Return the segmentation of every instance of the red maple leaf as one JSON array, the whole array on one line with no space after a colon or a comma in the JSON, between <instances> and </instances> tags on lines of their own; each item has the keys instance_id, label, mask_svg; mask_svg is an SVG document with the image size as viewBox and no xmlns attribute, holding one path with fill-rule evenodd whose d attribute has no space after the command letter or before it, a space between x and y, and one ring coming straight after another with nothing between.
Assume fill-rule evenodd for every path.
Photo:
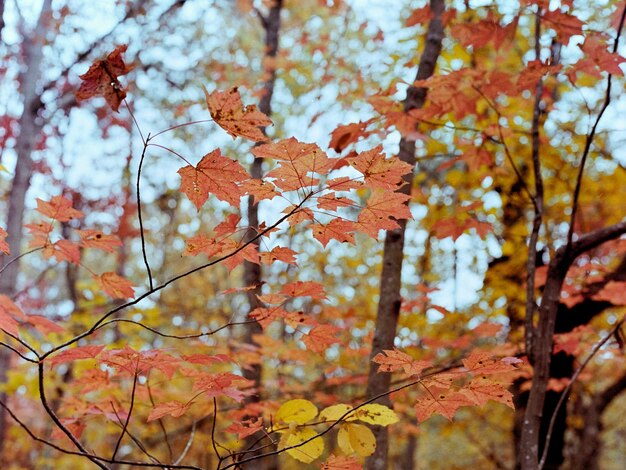
<instances>
[{"instance_id":1,"label":"red maple leaf","mask_svg":"<svg viewBox=\"0 0 626 470\"><path fill-rule=\"evenodd\" d=\"M150 413L147 419L147 422L153 421L161 418L167 415L169 415L175 418L178 418L185 414L189 409L191 405L191 402L183 403L176 401L168 401L170 402L161 403L155 406Z\"/></svg>"},{"instance_id":2,"label":"red maple leaf","mask_svg":"<svg viewBox=\"0 0 626 470\"><path fill-rule=\"evenodd\" d=\"M104 348L104 345L86 345L63 351L55 355L49 360L51 367L63 363L84 359L94 359L101 353Z\"/></svg>"},{"instance_id":3,"label":"red maple leaf","mask_svg":"<svg viewBox=\"0 0 626 470\"><path fill-rule=\"evenodd\" d=\"M609 280L599 292L591 297L595 300L611 302L614 305L626 305L626 282L610 281Z\"/></svg>"},{"instance_id":4,"label":"red maple leaf","mask_svg":"<svg viewBox=\"0 0 626 470\"><path fill-rule=\"evenodd\" d=\"M356 457L338 456L332 455L320 466L321 470L361 470L362 466L359 461Z\"/></svg>"},{"instance_id":5,"label":"red maple leaf","mask_svg":"<svg viewBox=\"0 0 626 470\"><path fill-rule=\"evenodd\" d=\"M332 132L329 147L335 150L335 152L340 153L349 145L358 141L360 137L364 135L364 132L368 124L367 122L360 122L344 125L340 125Z\"/></svg>"},{"instance_id":6,"label":"red maple leaf","mask_svg":"<svg viewBox=\"0 0 626 470\"><path fill-rule=\"evenodd\" d=\"M412 166L402 161L395 157L391 158L385 158L382 149L382 144L372 149L368 150L348 159L351 166L363 174L365 181L365 186L372 188L389 189L396 189L403 184L403 176L412 172Z\"/></svg>"},{"instance_id":7,"label":"red maple leaf","mask_svg":"<svg viewBox=\"0 0 626 470\"><path fill-rule=\"evenodd\" d=\"M278 306L266 308L267 307L260 307L253 310L249 313L249 316L254 319L260 324L263 329L266 329L271 323L280 318L285 318L288 314L285 310Z\"/></svg>"},{"instance_id":8,"label":"red maple leaf","mask_svg":"<svg viewBox=\"0 0 626 470\"><path fill-rule=\"evenodd\" d=\"M305 344L308 349L318 353L322 353L331 345L340 342L338 334L341 329L335 326L326 324L315 325L306 335L303 335L301 339Z\"/></svg>"},{"instance_id":9,"label":"red maple leaf","mask_svg":"<svg viewBox=\"0 0 626 470\"><path fill-rule=\"evenodd\" d=\"M102 289L110 296L117 299L125 299L134 297L134 291L132 283L118 274L111 272L106 272L99 276L94 274L94 277Z\"/></svg>"},{"instance_id":10,"label":"red maple leaf","mask_svg":"<svg viewBox=\"0 0 626 470\"><path fill-rule=\"evenodd\" d=\"M238 435L238 439L244 439L249 436L256 433L263 428L263 420L259 417L255 417L244 420L240 422L235 422L230 425L223 430L230 433L234 433Z\"/></svg>"},{"instance_id":11,"label":"red maple leaf","mask_svg":"<svg viewBox=\"0 0 626 470\"><path fill-rule=\"evenodd\" d=\"M513 371L517 368L507 360L498 360L493 358L488 352L477 350L471 352L470 356L462 360L464 367L469 371L477 374L486 375Z\"/></svg>"},{"instance_id":12,"label":"red maple leaf","mask_svg":"<svg viewBox=\"0 0 626 470\"><path fill-rule=\"evenodd\" d=\"M308 296L318 300L323 300L327 298L325 294L323 285L319 283L311 281L306 282L300 281L294 281L283 286L281 293L293 297L304 297Z\"/></svg>"},{"instance_id":13,"label":"red maple leaf","mask_svg":"<svg viewBox=\"0 0 626 470\"><path fill-rule=\"evenodd\" d=\"M484 377L475 377L470 382L460 389L460 393L468 397L471 401L480 406L484 405L490 400L496 401L504 404L514 409L513 400L513 395L501 384L493 381Z\"/></svg>"},{"instance_id":14,"label":"red maple leaf","mask_svg":"<svg viewBox=\"0 0 626 470\"><path fill-rule=\"evenodd\" d=\"M94 62L85 74L79 76L83 81L79 89L76 94L76 97L79 101L84 100L97 96L103 96L111 108L117 112L121 103L126 96L126 92L120 83L117 77L127 74L131 69L124 62L122 55L127 50L127 45L120 45L104 59Z\"/></svg>"},{"instance_id":15,"label":"red maple leaf","mask_svg":"<svg viewBox=\"0 0 626 470\"><path fill-rule=\"evenodd\" d=\"M448 420L452 419L458 409L463 406L468 406L474 403L460 392L440 389L433 387L429 387L426 395L418 399L414 407L416 412L417 418L421 423L434 414L439 414L445 416Z\"/></svg>"},{"instance_id":16,"label":"red maple leaf","mask_svg":"<svg viewBox=\"0 0 626 470\"><path fill-rule=\"evenodd\" d=\"M255 197L256 200L270 200L275 197L279 195L274 184L270 182L259 179L251 179L244 181L241 185L241 189L247 194Z\"/></svg>"},{"instance_id":17,"label":"red maple leaf","mask_svg":"<svg viewBox=\"0 0 626 470\"><path fill-rule=\"evenodd\" d=\"M425 361L417 360L405 353L394 348L393 350L384 350L373 358L372 361L380 365L377 372L391 372L401 370L408 375L418 375L425 369L432 366L431 361Z\"/></svg>"},{"instance_id":18,"label":"red maple leaf","mask_svg":"<svg viewBox=\"0 0 626 470\"><path fill-rule=\"evenodd\" d=\"M565 45L569 43L570 38L575 35L582 35L582 27L585 23L574 15L561 12L559 9L552 11L547 11L542 15L542 19L546 22L548 26L555 30L557 34L557 39Z\"/></svg>"},{"instance_id":19,"label":"red maple leaf","mask_svg":"<svg viewBox=\"0 0 626 470\"><path fill-rule=\"evenodd\" d=\"M406 195L394 192L379 190L373 191L361 213L356 224L359 230L373 238L377 238L380 229L387 230L392 230L400 227L392 217L396 219L407 219L411 217L410 211L406 203L410 198Z\"/></svg>"},{"instance_id":20,"label":"red maple leaf","mask_svg":"<svg viewBox=\"0 0 626 470\"><path fill-rule=\"evenodd\" d=\"M181 177L181 191L185 193L199 210L206 201L210 192L220 199L236 206L244 193L237 184L248 179L249 175L243 167L237 162L221 155L220 149L216 149L203 157L195 167L190 165L182 168L178 171Z\"/></svg>"},{"instance_id":21,"label":"red maple leaf","mask_svg":"<svg viewBox=\"0 0 626 470\"><path fill-rule=\"evenodd\" d=\"M67 222L75 218L81 218L85 215L80 211L72 208L72 202L69 200L61 196L54 196L49 202L38 198L36 199L37 203L37 211L50 218L62 222Z\"/></svg>"},{"instance_id":22,"label":"red maple leaf","mask_svg":"<svg viewBox=\"0 0 626 470\"><path fill-rule=\"evenodd\" d=\"M252 263L259 264L259 254L253 244L243 245L231 239L218 240L211 238L204 234L200 234L186 240L186 247L183 253L185 256L190 255L195 256L203 252L208 258L217 257L225 257L222 262L225 266L231 270L246 260Z\"/></svg>"},{"instance_id":23,"label":"red maple leaf","mask_svg":"<svg viewBox=\"0 0 626 470\"><path fill-rule=\"evenodd\" d=\"M266 264L271 264L276 261L281 261L285 263L290 264L296 265L297 263L295 257L298 253L288 248L284 247L275 247L269 252L263 252L259 253L259 259L261 263Z\"/></svg>"},{"instance_id":24,"label":"red maple leaf","mask_svg":"<svg viewBox=\"0 0 626 470\"><path fill-rule=\"evenodd\" d=\"M329 242L334 239L340 242L354 243L354 237L353 232L356 230L354 222L338 219L332 219L327 225L313 224L310 227L313 233L313 237L319 241L325 248Z\"/></svg>"},{"instance_id":25,"label":"red maple leaf","mask_svg":"<svg viewBox=\"0 0 626 470\"><path fill-rule=\"evenodd\" d=\"M15 336L19 336L18 326L19 325L16 319L25 319L26 317L19 307L6 295L0 294L0 329Z\"/></svg>"},{"instance_id":26,"label":"red maple leaf","mask_svg":"<svg viewBox=\"0 0 626 470\"><path fill-rule=\"evenodd\" d=\"M238 231L238 225L241 219L240 215L234 214L230 214L225 217L225 219L217 225L214 229L216 234L222 236L226 236L231 235Z\"/></svg>"},{"instance_id":27,"label":"red maple leaf","mask_svg":"<svg viewBox=\"0 0 626 470\"><path fill-rule=\"evenodd\" d=\"M322 210L336 211L340 208L350 207L355 205L355 202L350 199L346 197L336 196L336 192L329 192L317 197L317 207Z\"/></svg>"},{"instance_id":28,"label":"red maple leaf","mask_svg":"<svg viewBox=\"0 0 626 470\"><path fill-rule=\"evenodd\" d=\"M272 121L254 105L243 106L239 92L237 87L233 87L224 92L216 91L210 94L204 89L207 104L212 117L216 123L230 134L233 138L240 136L255 141L266 141L267 139L260 128L271 125Z\"/></svg>"},{"instance_id":29,"label":"red maple leaf","mask_svg":"<svg viewBox=\"0 0 626 470\"><path fill-rule=\"evenodd\" d=\"M43 334L54 333L61 333L65 331L59 324L54 322L43 316L39 315L27 315L26 320L29 324L33 325L39 332Z\"/></svg>"},{"instance_id":30,"label":"red maple leaf","mask_svg":"<svg viewBox=\"0 0 626 470\"><path fill-rule=\"evenodd\" d=\"M77 230L78 234L81 240L81 246L87 248L94 248L109 252L116 252L116 247L123 246L121 241L116 235L108 235L98 230L87 229L89 230Z\"/></svg>"},{"instance_id":31,"label":"red maple leaf","mask_svg":"<svg viewBox=\"0 0 626 470\"><path fill-rule=\"evenodd\" d=\"M80 264L80 248L78 244L67 240L60 240L52 244L48 243L47 240L44 246L43 255L46 259L54 257L60 262L64 260L76 265Z\"/></svg>"},{"instance_id":32,"label":"red maple leaf","mask_svg":"<svg viewBox=\"0 0 626 470\"><path fill-rule=\"evenodd\" d=\"M291 191L315 186L319 183L319 179L311 175L316 174L326 175L332 168L334 163L316 144L299 142L295 137L261 145L253 149L252 153L259 158L273 159L279 162L279 166L268 173L267 177L274 178L274 184L285 191Z\"/></svg>"}]
</instances>

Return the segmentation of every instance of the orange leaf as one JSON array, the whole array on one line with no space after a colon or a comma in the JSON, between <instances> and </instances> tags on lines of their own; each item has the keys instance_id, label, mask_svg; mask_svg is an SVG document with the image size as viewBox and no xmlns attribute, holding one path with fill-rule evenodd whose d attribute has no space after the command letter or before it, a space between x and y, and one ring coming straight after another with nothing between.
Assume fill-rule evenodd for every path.
<instances>
[{"instance_id":1,"label":"orange leaf","mask_svg":"<svg viewBox=\"0 0 626 470\"><path fill-rule=\"evenodd\" d=\"M116 251L116 247L123 245L121 241L116 235L107 235L100 231L88 229L89 230L79 230L77 231L81 240L81 246L88 248L93 248L98 249L112 253Z\"/></svg>"},{"instance_id":2,"label":"orange leaf","mask_svg":"<svg viewBox=\"0 0 626 470\"><path fill-rule=\"evenodd\" d=\"M339 342L338 333L341 329L332 325L323 324L314 326L307 334L302 336L301 340L304 342L308 349L318 353L322 353L331 345Z\"/></svg>"},{"instance_id":3,"label":"orange leaf","mask_svg":"<svg viewBox=\"0 0 626 470\"><path fill-rule=\"evenodd\" d=\"M582 27L585 23L574 15L564 13L557 9L553 11L546 11L542 16L543 20L547 23L547 26L552 28L556 31L558 40L567 46L571 37L575 35L582 35Z\"/></svg>"},{"instance_id":4,"label":"orange leaf","mask_svg":"<svg viewBox=\"0 0 626 470\"><path fill-rule=\"evenodd\" d=\"M127 45L120 45L104 59L96 61L88 70L86 73L80 76L83 81L79 89L76 94L76 98L80 101L96 96L102 95L111 108L117 112L121 103L126 96L126 92L118 81L118 77L126 74L131 70L124 62L122 55L127 50Z\"/></svg>"},{"instance_id":5,"label":"orange leaf","mask_svg":"<svg viewBox=\"0 0 626 470\"><path fill-rule=\"evenodd\" d=\"M605 301L612 303L614 305L626 305L626 282L609 281L604 286L599 292L592 297L594 300Z\"/></svg>"},{"instance_id":6,"label":"orange leaf","mask_svg":"<svg viewBox=\"0 0 626 470\"><path fill-rule=\"evenodd\" d=\"M329 147L335 150L335 152L340 153L349 145L358 141L359 137L363 136L368 123L366 122L359 122L345 125L340 125L332 132Z\"/></svg>"},{"instance_id":7,"label":"orange leaf","mask_svg":"<svg viewBox=\"0 0 626 470\"><path fill-rule=\"evenodd\" d=\"M441 390L433 387L428 389L429 393L418 399L414 407L416 412L417 418L421 423L434 414L441 414L451 421L458 408L464 406L468 406L473 404L466 396L458 392L446 390Z\"/></svg>"},{"instance_id":8,"label":"orange leaf","mask_svg":"<svg viewBox=\"0 0 626 470\"><path fill-rule=\"evenodd\" d=\"M214 230L216 234L222 236L226 236L234 234L238 229L238 225L241 219L239 215L235 214L228 214L226 218L215 227Z\"/></svg>"},{"instance_id":9,"label":"orange leaf","mask_svg":"<svg viewBox=\"0 0 626 470\"><path fill-rule=\"evenodd\" d=\"M8 244L5 240L8 235L6 231L2 228L0 226L0 251L1 251L7 255L11 254L10 253L10 249Z\"/></svg>"},{"instance_id":10,"label":"orange leaf","mask_svg":"<svg viewBox=\"0 0 626 470\"><path fill-rule=\"evenodd\" d=\"M343 207L351 207L355 205L355 202L350 199L346 197L337 197L335 192L331 192L317 197L317 207L322 210L337 211L338 208Z\"/></svg>"},{"instance_id":11,"label":"orange leaf","mask_svg":"<svg viewBox=\"0 0 626 470\"><path fill-rule=\"evenodd\" d=\"M433 12L428 5L427 6L415 9L407 19L405 24L408 28L418 24L425 24L431 20L433 16Z\"/></svg>"},{"instance_id":12,"label":"orange leaf","mask_svg":"<svg viewBox=\"0 0 626 470\"><path fill-rule=\"evenodd\" d=\"M84 359L94 359L101 353L104 348L104 345L86 345L63 351L55 355L49 360L51 367L53 367L58 364Z\"/></svg>"},{"instance_id":13,"label":"orange leaf","mask_svg":"<svg viewBox=\"0 0 626 470\"><path fill-rule=\"evenodd\" d=\"M319 241L325 248L329 242L334 239L340 242L354 243L354 235L351 233L355 231L355 226L354 222L338 219L334 219L326 225L312 224L310 227L313 233L313 237Z\"/></svg>"},{"instance_id":14,"label":"orange leaf","mask_svg":"<svg viewBox=\"0 0 626 470\"><path fill-rule=\"evenodd\" d=\"M259 417L244 420L240 422L235 422L228 426L225 431L230 433L234 433L238 435L238 439L243 439L257 432L263 428L263 420Z\"/></svg>"},{"instance_id":15,"label":"orange leaf","mask_svg":"<svg viewBox=\"0 0 626 470\"><path fill-rule=\"evenodd\" d=\"M19 336L18 326L18 322L11 316L7 314L5 310L0 307L0 329L5 331L10 334L14 336Z\"/></svg>"},{"instance_id":16,"label":"orange leaf","mask_svg":"<svg viewBox=\"0 0 626 470\"><path fill-rule=\"evenodd\" d=\"M280 318L285 318L288 314L285 310L279 307L272 307L270 308L260 307L253 310L249 313L249 316L254 319L260 324L263 329L267 328L272 322Z\"/></svg>"},{"instance_id":17,"label":"orange leaf","mask_svg":"<svg viewBox=\"0 0 626 470\"><path fill-rule=\"evenodd\" d=\"M65 239L57 241L53 244L45 244L43 252L43 256L47 259L54 257L60 262L64 260L77 265L80 264L80 248L78 244Z\"/></svg>"},{"instance_id":18,"label":"orange leaf","mask_svg":"<svg viewBox=\"0 0 626 470\"><path fill-rule=\"evenodd\" d=\"M105 292L113 298L122 299L133 298L135 294L134 293L133 286L131 282L115 273L111 272L106 272L100 276L96 275L94 277Z\"/></svg>"},{"instance_id":19,"label":"orange leaf","mask_svg":"<svg viewBox=\"0 0 626 470\"><path fill-rule=\"evenodd\" d=\"M70 431L74 437L80 439L83 433L86 428L86 424L80 419L72 418L60 418L60 421L66 429ZM50 436L54 439L60 439L66 437L66 435L59 427L54 427Z\"/></svg>"},{"instance_id":20,"label":"orange leaf","mask_svg":"<svg viewBox=\"0 0 626 470\"><path fill-rule=\"evenodd\" d=\"M48 202L38 198L36 199L37 203L37 211L50 218L62 222L67 222L75 218L81 218L85 215L80 211L72 208L72 202L69 200L61 196L55 196Z\"/></svg>"},{"instance_id":21,"label":"orange leaf","mask_svg":"<svg viewBox=\"0 0 626 470\"><path fill-rule=\"evenodd\" d=\"M256 200L270 200L275 197L279 195L273 183L259 179L250 179L241 183L241 189L247 194L255 197Z\"/></svg>"},{"instance_id":22,"label":"orange leaf","mask_svg":"<svg viewBox=\"0 0 626 470\"><path fill-rule=\"evenodd\" d=\"M350 165L364 175L365 181L365 186L372 188L389 189L396 189L403 184L403 177L412 171L412 166L402 161L396 157L386 158L382 150L382 145L359 154L349 159Z\"/></svg>"},{"instance_id":23,"label":"orange leaf","mask_svg":"<svg viewBox=\"0 0 626 470\"><path fill-rule=\"evenodd\" d=\"M394 348L393 350L384 350L373 358L372 361L380 365L377 372L391 372L401 370L408 375L418 375L425 369L432 366L431 361L424 361L416 360L409 355Z\"/></svg>"},{"instance_id":24,"label":"orange leaf","mask_svg":"<svg viewBox=\"0 0 626 470\"><path fill-rule=\"evenodd\" d=\"M265 252L259 253L259 258L261 263L266 264L271 264L276 261L281 261L285 263L290 264L296 265L297 263L295 257L298 254L295 251L285 247L275 247L269 252Z\"/></svg>"},{"instance_id":25,"label":"orange leaf","mask_svg":"<svg viewBox=\"0 0 626 470\"><path fill-rule=\"evenodd\" d=\"M196 167L189 165L177 171L181 177L181 191L185 193L199 210L206 201L210 192L220 199L236 206L244 192L237 185L250 177L243 167L237 162L221 155L220 149L216 149L203 157Z\"/></svg>"},{"instance_id":26,"label":"orange leaf","mask_svg":"<svg viewBox=\"0 0 626 470\"><path fill-rule=\"evenodd\" d=\"M475 377L459 391L476 404L481 406L486 404L490 400L496 401L504 404L514 409L513 400L513 395L502 385L486 378L487 377Z\"/></svg>"},{"instance_id":27,"label":"orange leaf","mask_svg":"<svg viewBox=\"0 0 626 470\"><path fill-rule=\"evenodd\" d=\"M1 329L15 336L19 336L18 323L16 319L25 320L27 317L17 305L6 295L0 294L0 329Z\"/></svg>"},{"instance_id":28,"label":"orange leaf","mask_svg":"<svg viewBox=\"0 0 626 470\"><path fill-rule=\"evenodd\" d=\"M252 153L257 157L277 160L280 165L268 173L267 177L275 178L274 184L285 191L290 191L315 186L319 183L319 179L310 174L327 174L332 168L334 163L316 144L299 142L295 137L261 145L252 149Z\"/></svg>"},{"instance_id":29,"label":"orange leaf","mask_svg":"<svg viewBox=\"0 0 626 470\"><path fill-rule=\"evenodd\" d=\"M232 87L226 92L215 91L209 94L205 87L204 89L206 100L210 113L215 122L233 137L240 136L255 141L266 141L267 139L259 127L265 127L271 125L272 121L254 105L243 106L237 87Z\"/></svg>"},{"instance_id":30,"label":"orange leaf","mask_svg":"<svg viewBox=\"0 0 626 470\"><path fill-rule=\"evenodd\" d=\"M162 403L155 406L147 418L147 422L153 421L163 417L167 415L177 418L181 416L187 412L190 407L191 403L182 403L178 401L170 401L168 402Z\"/></svg>"},{"instance_id":31,"label":"orange leaf","mask_svg":"<svg viewBox=\"0 0 626 470\"><path fill-rule=\"evenodd\" d=\"M311 281L305 282L297 281L295 282L289 283L283 286L281 293L293 297L304 297L308 296L318 300L323 300L327 298L325 294L323 285L319 283Z\"/></svg>"},{"instance_id":32,"label":"orange leaf","mask_svg":"<svg viewBox=\"0 0 626 470\"><path fill-rule=\"evenodd\" d=\"M26 321L35 327L39 331L43 334L54 333L61 333L66 330L60 326L56 323L50 320L43 316L39 315L26 315Z\"/></svg>"},{"instance_id":33,"label":"orange leaf","mask_svg":"<svg viewBox=\"0 0 626 470\"><path fill-rule=\"evenodd\" d=\"M321 470L359 470L363 468L359 461L356 457L338 456L331 455L321 466Z\"/></svg>"},{"instance_id":34,"label":"orange leaf","mask_svg":"<svg viewBox=\"0 0 626 470\"><path fill-rule=\"evenodd\" d=\"M410 211L406 203L410 198L406 195L394 192L379 190L372 191L372 193L358 219L357 225L360 231L368 235L373 238L378 238L379 229L388 230L392 230L400 227L396 221L391 218L400 219L407 219L411 217Z\"/></svg>"},{"instance_id":35,"label":"orange leaf","mask_svg":"<svg viewBox=\"0 0 626 470\"><path fill-rule=\"evenodd\" d=\"M514 371L517 368L507 360L496 360L488 353L483 351L473 350L468 358L462 360L464 367L469 371L474 373L483 375Z\"/></svg>"}]
</instances>

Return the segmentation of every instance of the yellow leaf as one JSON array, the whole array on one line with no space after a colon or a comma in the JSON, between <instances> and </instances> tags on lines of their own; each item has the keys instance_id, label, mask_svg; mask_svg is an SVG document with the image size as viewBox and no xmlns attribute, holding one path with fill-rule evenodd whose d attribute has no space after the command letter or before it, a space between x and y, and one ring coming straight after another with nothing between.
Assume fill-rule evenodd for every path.
<instances>
[{"instance_id":1,"label":"yellow leaf","mask_svg":"<svg viewBox=\"0 0 626 470\"><path fill-rule=\"evenodd\" d=\"M338 404L326 408L320 412L320 420L329 421L337 421L349 411L353 409L350 405L344 404ZM354 414L351 414L344 418L347 421L354 420Z\"/></svg>"},{"instance_id":2,"label":"yellow leaf","mask_svg":"<svg viewBox=\"0 0 626 470\"><path fill-rule=\"evenodd\" d=\"M302 399L296 399L285 402L278 410L275 417L277 422L303 424L317 416L318 412L317 407L310 401Z\"/></svg>"},{"instance_id":3,"label":"yellow leaf","mask_svg":"<svg viewBox=\"0 0 626 470\"><path fill-rule=\"evenodd\" d=\"M8 169L4 166L5 165L0 164L0 172L2 172L9 173Z\"/></svg>"},{"instance_id":4,"label":"yellow leaf","mask_svg":"<svg viewBox=\"0 0 626 470\"><path fill-rule=\"evenodd\" d=\"M369 404L359 408L356 412L356 418L361 421L371 424L383 426L387 426L395 423L399 421L397 414L393 410L386 406L378 404Z\"/></svg>"},{"instance_id":5,"label":"yellow leaf","mask_svg":"<svg viewBox=\"0 0 626 470\"><path fill-rule=\"evenodd\" d=\"M371 430L364 425L354 424L347 424L342 425L338 433L338 445L345 454L349 454L356 453L360 456L364 457L373 454L376 447L376 440Z\"/></svg>"},{"instance_id":6,"label":"yellow leaf","mask_svg":"<svg viewBox=\"0 0 626 470\"><path fill-rule=\"evenodd\" d=\"M322 439L318 437L316 438L317 434L312 428L305 428L283 434L279 442L278 451L295 445L298 445L310 439L313 439L311 441L296 448L285 450L289 455L297 460L305 463L309 463L315 460L323 453L324 447L324 443Z\"/></svg>"}]
</instances>

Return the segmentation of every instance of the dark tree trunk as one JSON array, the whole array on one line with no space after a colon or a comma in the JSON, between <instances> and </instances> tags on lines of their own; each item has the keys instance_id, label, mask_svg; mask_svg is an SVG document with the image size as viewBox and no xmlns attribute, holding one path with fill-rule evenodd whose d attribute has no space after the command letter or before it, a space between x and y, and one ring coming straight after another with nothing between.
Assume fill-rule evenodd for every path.
<instances>
[{"instance_id":1,"label":"dark tree trunk","mask_svg":"<svg viewBox=\"0 0 626 470\"><path fill-rule=\"evenodd\" d=\"M265 57L276 57L279 44L280 17L283 0L275 0L266 17L259 14L265 33ZM257 286L247 293L249 312L262 306L257 297L261 292L262 273L260 264L244 261L244 286ZM259 110L268 116L272 114L271 102L274 91L276 75L273 69L269 73L269 77L263 85L263 95L259 103ZM258 211L258 205L253 196L248 196L247 216L249 228L245 241L249 241L257 235L259 226ZM257 402L261 400L262 370L261 364L255 364L244 370L244 376L253 382L257 392L254 396L250 397L249 402ZM253 336L262 332L260 325L255 322L246 326L244 338L244 343L253 344ZM256 179L262 179L262 171L263 159L255 157L250 170L251 176ZM255 464L267 469L276 468L276 458L270 458ZM257 440L253 436L245 441L244 449L250 446ZM258 252L259 246L259 240L253 242Z\"/></svg>"},{"instance_id":2,"label":"dark tree trunk","mask_svg":"<svg viewBox=\"0 0 626 470\"><path fill-rule=\"evenodd\" d=\"M383 350L393 348L401 302L400 293L406 220L399 220L400 228L386 232L383 257L383 266L380 283L380 293L375 330L370 359ZM426 79L433 74L440 52L444 33L441 18L444 8L444 0L431 0L430 5L433 15L429 23L424 51L420 59L416 80ZM375 427L376 449L373 455L366 460L365 468L369 470L382 470L388 467L388 431L386 427ZM377 364L371 363L366 394L369 398L388 392L391 378L390 374L377 374ZM426 96L426 89L410 86L404 104L404 112L423 107ZM402 137L398 155L398 159L415 166L415 142ZM406 184L398 191L410 195L412 184L412 175L406 178ZM389 405L390 399L386 396L378 402Z\"/></svg>"}]
</instances>

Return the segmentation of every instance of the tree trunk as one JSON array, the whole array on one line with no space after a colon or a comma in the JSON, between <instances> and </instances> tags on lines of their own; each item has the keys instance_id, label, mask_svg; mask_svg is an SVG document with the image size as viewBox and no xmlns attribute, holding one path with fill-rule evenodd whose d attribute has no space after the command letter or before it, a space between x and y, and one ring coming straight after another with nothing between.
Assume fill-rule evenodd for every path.
<instances>
[{"instance_id":1,"label":"tree trunk","mask_svg":"<svg viewBox=\"0 0 626 470\"><path fill-rule=\"evenodd\" d=\"M274 58L277 54L279 42L280 18L283 0L275 0L266 17L259 14L265 33L265 57ZM247 292L249 312L262 306L257 297L261 292L262 273L260 264L244 261L244 286L257 286L252 290ZM271 104L276 76L275 69L271 69L268 77L263 86L263 95L259 103L259 110L269 117L272 112ZM257 235L259 226L258 213L258 204L251 194L248 198L247 215L249 228L245 238L246 243ZM258 402L261 398L262 370L261 364L255 364L250 368L244 370L244 377L253 382L257 392L249 401ZM260 325L255 322L246 326L244 342L248 344L254 344L253 336L262 332ZM263 159L255 157L251 167L251 176L256 179L262 179L262 171ZM276 459L272 458L259 464L268 469L276 467ZM257 439L252 436L244 441L244 449L249 448ZM260 239L253 242L258 253ZM262 129L265 134L265 128Z\"/></svg>"},{"instance_id":2,"label":"tree trunk","mask_svg":"<svg viewBox=\"0 0 626 470\"><path fill-rule=\"evenodd\" d=\"M24 62L25 66L19 76L19 80L23 96L23 110L19 122L20 131L16 141L15 149L17 156L17 162L8 201L8 213L6 221L7 241L14 257L19 254L22 246L22 228L24 216L26 193L29 187L33 169L32 152L41 133L42 127L42 118L38 115L42 107L38 90L38 80L41 75L41 64L43 57L43 46L48 23L51 17L51 0L45 0L36 25L34 29L29 36L24 37L23 48ZM19 260L6 267L0 278L0 294L11 296L15 293L19 268ZM8 369L10 368L11 352L3 347L0 351L0 383L6 382ZM6 410L2 407L0 411L0 456L2 454L7 426L6 417ZM0 263L4 266L9 260L9 256L1 256ZM0 400L6 403L6 393L0 393Z\"/></svg>"},{"instance_id":3,"label":"tree trunk","mask_svg":"<svg viewBox=\"0 0 626 470\"><path fill-rule=\"evenodd\" d=\"M401 302L400 292L405 230L407 220L398 220L400 228L386 232L383 257L383 266L380 283L380 292L375 331L370 359L383 350L393 348ZM444 0L430 0L430 6L433 16L429 23L424 51L420 59L416 80L421 80L432 76L440 53L444 33L441 18L444 8ZM375 427L376 449L373 455L366 460L365 468L369 470L382 470L388 467L388 431L386 427ZM366 394L369 398L389 391L391 374L377 374L377 364L371 363ZM407 96L404 102L404 112L424 106L427 89L410 86L407 91ZM415 166L415 142L403 137L400 142L398 159ZM406 184L398 191L410 195L412 184L412 175L406 178ZM389 405L390 399L386 396L378 402Z\"/></svg>"}]
</instances>

